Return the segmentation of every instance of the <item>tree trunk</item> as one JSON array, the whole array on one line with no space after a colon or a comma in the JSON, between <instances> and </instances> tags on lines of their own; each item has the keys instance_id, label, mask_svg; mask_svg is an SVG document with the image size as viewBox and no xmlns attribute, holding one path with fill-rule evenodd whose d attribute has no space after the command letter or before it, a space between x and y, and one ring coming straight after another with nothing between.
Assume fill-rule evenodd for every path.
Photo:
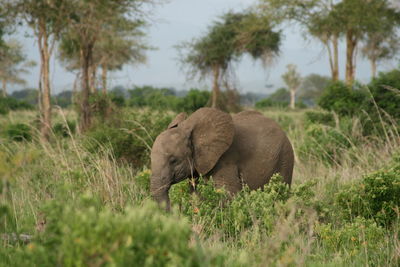
<instances>
[{"instance_id":1,"label":"tree trunk","mask_svg":"<svg viewBox=\"0 0 400 267\"><path fill-rule=\"evenodd\" d=\"M371 66L372 78L376 78L377 70L377 64L376 59L372 59L370 60Z\"/></svg>"},{"instance_id":2,"label":"tree trunk","mask_svg":"<svg viewBox=\"0 0 400 267\"><path fill-rule=\"evenodd\" d=\"M334 80L334 75L335 77L334 73L335 69L334 71L334 61L331 49L329 40L325 41L323 41L323 42L327 49L328 53L329 61L329 65L331 70L332 80Z\"/></svg>"},{"instance_id":3,"label":"tree trunk","mask_svg":"<svg viewBox=\"0 0 400 267\"><path fill-rule=\"evenodd\" d=\"M218 100L220 92L219 83L220 70L219 66L214 66L213 69L213 86L212 99L212 103L211 107L213 108L217 108L218 106Z\"/></svg>"},{"instance_id":4,"label":"tree trunk","mask_svg":"<svg viewBox=\"0 0 400 267\"><path fill-rule=\"evenodd\" d=\"M102 64L102 91L104 95L107 94L107 74L108 70L106 64Z\"/></svg>"},{"instance_id":5,"label":"tree trunk","mask_svg":"<svg viewBox=\"0 0 400 267\"><path fill-rule=\"evenodd\" d=\"M332 42L333 48L333 54L334 52L333 59L333 63L332 80L334 81L338 81L339 79L339 58L338 39L338 35L336 34L334 34Z\"/></svg>"},{"instance_id":6,"label":"tree trunk","mask_svg":"<svg viewBox=\"0 0 400 267\"><path fill-rule=\"evenodd\" d=\"M346 43L347 47L346 56L346 83L348 86L352 86L355 78L354 72L355 74L354 55L357 43L357 39L353 36L352 30L348 30L346 34Z\"/></svg>"},{"instance_id":7,"label":"tree trunk","mask_svg":"<svg viewBox=\"0 0 400 267\"><path fill-rule=\"evenodd\" d=\"M49 78L50 54L49 50L48 37L46 29L44 20L40 20L39 23L39 39L38 37L39 50L41 58L41 69L40 86L39 90L41 91L40 98L40 111L41 123L40 127L41 137L45 140L49 140L50 136L51 126L51 91Z\"/></svg>"},{"instance_id":8,"label":"tree trunk","mask_svg":"<svg viewBox=\"0 0 400 267\"><path fill-rule=\"evenodd\" d=\"M5 97L3 98L7 97L7 90L6 85L7 87L7 83L6 79L2 79L2 97Z\"/></svg>"},{"instance_id":9,"label":"tree trunk","mask_svg":"<svg viewBox=\"0 0 400 267\"><path fill-rule=\"evenodd\" d=\"M295 102L296 88L291 88L290 91L290 109L295 109Z\"/></svg>"},{"instance_id":10,"label":"tree trunk","mask_svg":"<svg viewBox=\"0 0 400 267\"><path fill-rule=\"evenodd\" d=\"M90 63L89 70L89 78L90 90L91 94L95 94L97 90L96 89L96 73L97 67L95 65L91 64Z\"/></svg>"},{"instance_id":11,"label":"tree trunk","mask_svg":"<svg viewBox=\"0 0 400 267\"><path fill-rule=\"evenodd\" d=\"M82 86L82 96L81 105L80 124L80 128L81 132L86 131L91 125L91 110L89 102L90 92L89 75L90 75L89 71L89 67L91 62L93 49L93 45L89 44L84 47L81 52L82 58L81 68L82 70L81 78Z\"/></svg>"},{"instance_id":12,"label":"tree trunk","mask_svg":"<svg viewBox=\"0 0 400 267\"><path fill-rule=\"evenodd\" d=\"M76 97L77 98L78 96L78 92L77 94L78 90L77 89L80 76L80 72L79 71L76 75L73 85L72 91L71 102L74 104L78 104Z\"/></svg>"}]
</instances>

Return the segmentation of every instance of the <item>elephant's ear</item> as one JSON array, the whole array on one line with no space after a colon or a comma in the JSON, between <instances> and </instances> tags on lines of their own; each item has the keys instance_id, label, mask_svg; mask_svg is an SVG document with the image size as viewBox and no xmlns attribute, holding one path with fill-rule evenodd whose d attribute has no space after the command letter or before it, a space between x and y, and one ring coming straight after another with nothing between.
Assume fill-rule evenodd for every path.
<instances>
[{"instance_id":1,"label":"elephant's ear","mask_svg":"<svg viewBox=\"0 0 400 267\"><path fill-rule=\"evenodd\" d=\"M201 108L192 114L181 126L186 127L191 134L191 138L194 149L194 162L196 170L201 174L206 174L213 168L223 153L231 146L234 135L234 127L232 118L229 114L213 108Z\"/></svg>"},{"instance_id":2,"label":"elephant's ear","mask_svg":"<svg viewBox=\"0 0 400 267\"><path fill-rule=\"evenodd\" d=\"M187 116L188 115L184 112L180 113L179 113L172 122L168 125L167 129L169 129L177 127L182 121L186 120Z\"/></svg>"}]
</instances>

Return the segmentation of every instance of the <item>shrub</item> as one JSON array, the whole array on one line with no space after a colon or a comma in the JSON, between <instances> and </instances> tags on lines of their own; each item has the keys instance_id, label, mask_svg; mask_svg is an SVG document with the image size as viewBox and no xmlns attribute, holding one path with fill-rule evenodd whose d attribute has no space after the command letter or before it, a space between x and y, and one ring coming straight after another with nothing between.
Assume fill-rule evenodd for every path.
<instances>
[{"instance_id":1,"label":"shrub","mask_svg":"<svg viewBox=\"0 0 400 267\"><path fill-rule=\"evenodd\" d=\"M320 159L326 164L341 163L341 157L344 151L349 149L352 145L350 139L338 130L337 129L317 124L311 124L306 131L305 139L300 145L298 149L300 156L305 159L312 158Z\"/></svg>"},{"instance_id":2,"label":"shrub","mask_svg":"<svg viewBox=\"0 0 400 267\"><path fill-rule=\"evenodd\" d=\"M305 114L305 119L306 125L316 124L320 124L329 126L334 127L335 125L335 121L334 117L332 113L323 112L313 111L307 111Z\"/></svg>"},{"instance_id":3,"label":"shrub","mask_svg":"<svg viewBox=\"0 0 400 267\"><path fill-rule=\"evenodd\" d=\"M365 92L360 89L355 88L353 89L347 86L342 82L334 82L329 85L325 89L321 97L318 102L318 105L324 109L330 111L332 111L342 116L352 116L358 113L360 113L362 104L365 100L366 96Z\"/></svg>"},{"instance_id":4,"label":"shrub","mask_svg":"<svg viewBox=\"0 0 400 267\"><path fill-rule=\"evenodd\" d=\"M164 113L152 111L135 111L131 113L125 112L118 118L114 118L103 123L99 123L86 133L84 144L90 153L96 153L107 147L112 149L114 156L118 159L128 163L135 167L141 167L149 162L149 154L153 141L162 131L166 129L172 118L170 115Z\"/></svg>"},{"instance_id":5,"label":"shrub","mask_svg":"<svg viewBox=\"0 0 400 267\"><path fill-rule=\"evenodd\" d=\"M6 115L10 110L29 110L33 109L33 106L24 101L20 101L14 98L10 97L0 97L0 114Z\"/></svg>"},{"instance_id":6,"label":"shrub","mask_svg":"<svg viewBox=\"0 0 400 267\"><path fill-rule=\"evenodd\" d=\"M103 94L97 93L98 94L91 95L89 101L89 102L91 106L93 115L95 116L98 121L103 122L111 117L116 111L117 110L112 100L111 96Z\"/></svg>"},{"instance_id":7,"label":"shrub","mask_svg":"<svg viewBox=\"0 0 400 267\"><path fill-rule=\"evenodd\" d=\"M318 236L325 248L334 253L338 252L343 253L348 253L352 255L369 250L373 251L383 247L384 246L383 242L385 235L385 231L371 219L367 219L360 217L356 217L353 222L348 222L340 227L336 227L329 223L317 225L316 230Z\"/></svg>"},{"instance_id":8,"label":"shrub","mask_svg":"<svg viewBox=\"0 0 400 267\"><path fill-rule=\"evenodd\" d=\"M228 237L237 237L243 231L250 228L255 224L264 231L269 232L273 229L274 223L277 218L277 213L274 205L285 202L290 196L288 185L283 182L283 177L279 175L275 175L271 178L270 182L260 189L251 191L247 187L241 191L230 201L227 200L229 195L223 188L216 188L211 179L208 181L200 179L196 189L196 194L190 194L189 186L183 183L173 186L170 193L172 203L177 204L182 213L186 215L191 219L193 223L200 222L204 225L207 225L207 229L202 229L206 234L210 234L217 229Z\"/></svg>"},{"instance_id":9,"label":"shrub","mask_svg":"<svg viewBox=\"0 0 400 267\"><path fill-rule=\"evenodd\" d=\"M165 215L155 205L147 203L143 207L127 208L120 213L104 208L99 209L96 199L87 194L80 202L66 205L53 201L45 209L47 225L44 232L36 237L34 242L25 247L20 249L7 259L9 266L24 266L28 265L47 266L128 266L133 264L141 266L203 266L233 264L227 262L224 254L204 250L197 242L190 244L191 234L191 229L186 220L175 215Z\"/></svg>"},{"instance_id":10,"label":"shrub","mask_svg":"<svg viewBox=\"0 0 400 267\"><path fill-rule=\"evenodd\" d=\"M194 112L198 109L206 106L210 98L210 92L208 91L201 91L197 89L191 89L188 93L187 95L182 98L180 98L176 104L175 110L179 112L184 111L190 113Z\"/></svg>"},{"instance_id":11,"label":"shrub","mask_svg":"<svg viewBox=\"0 0 400 267\"><path fill-rule=\"evenodd\" d=\"M55 123L53 127L53 132L57 135L63 137L69 137L71 131L71 135L75 133L76 126L76 122L74 121L67 120L66 123Z\"/></svg>"},{"instance_id":12,"label":"shrub","mask_svg":"<svg viewBox=\"0 0 400 267\"><path fill-rule=\"evenodd\" d=\"M178 101L175 95L173 90L168 88L157 88L149 86L144 86L142 87L136 87L132 90L128 90L130 97L129 101L129 105L135 107L147 107L151 108L155 110L167 110L165 109L173 110L176 106Z\"/></svg>"},{"instance_id":13,"label":"shrub","mask_svg":"<svg viewBox=\"0 0 400 267\"><path fill-rule=\"evenodd\" d=\"M5 127L4 132L7 137L12 140L15 141L19 142L24 141L31 141L32 139L31 127L26 124L21 123L18 123L14 124L10 124Z\"/></svg>"},{"instance_id":14,"label":"shrub","mask_svg":"<svg viewBox=\"0 0 400 267\"><path fill-rule=\"evenodd\" d=\"M400 107L399 103L400 99L400 82L400 70L395 70L385 73L380 73L378 77L372 80L368 87L375 101L379 108L384 110L388 114L396 119L400 119ZM374 105L371 100L365 103L364 109L370 114L376 114L376 109ZM383 115L384 119L386 117ZM375 119L378 120L378 118Z\"/></svg>"},{"instance_id":15,"label":"shrub","mask_svg":"<svg viewBox=\"0 0 400 267\"><path fill-rule=\"evenodd\" d=\"M390 225L399 218L400 210L400 169L397 164L393 166L364 176L361 181L344 187L336 196L336 202L342 211L344 217L350 219L353 217L359 216L373 219L382 225Z\"/></svg>"},{"instance_id":16,"label":"shrub","mask_svg":"<svg viewBox=\"0 0 400 267\"><path fill-rule=\"evenodd\" d=\"M279 108L285 108L289 106L289 103L285 101L274 101L268 98L266 98L261 100L257 102L256 101L255 107L258 109L263 109L272 107Z\"/></svg>"}]
</instances>

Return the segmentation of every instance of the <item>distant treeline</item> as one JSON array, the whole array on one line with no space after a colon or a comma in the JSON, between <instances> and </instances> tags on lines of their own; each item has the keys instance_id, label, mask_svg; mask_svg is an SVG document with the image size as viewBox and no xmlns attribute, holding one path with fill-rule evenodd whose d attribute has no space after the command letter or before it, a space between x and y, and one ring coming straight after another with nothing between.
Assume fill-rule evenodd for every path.
<instances>
[{"instance_id":1,"label":"distant treeline","mask_svg":"<svg viewBox=\"0 0 400 267\"><path fill-rule=\"evenodd\" d=\"M206 90L195 89L185 90L177 90L173 88L161 88L150 86L135 87L132 89L128 89L122 86L116 86L109 91L108 95L113 102L118 106L143 107L148 107L154 109L167 109L179 111L190 111L208 105L210 97L210 92ZM30 108L35 107L38 103L38 89L28 88L13 92L7 97L19 101L19 103L24 103L23 107ZM74 96L73 90L66 90L52 96L52 103L63 108L67 108L72 106L74 102L74 97L78 99L79 95ZM259 101L269 96L263 93L246 92L248 93L238 94L241 105L253 107Z\"/></svg>"}]
</instances>

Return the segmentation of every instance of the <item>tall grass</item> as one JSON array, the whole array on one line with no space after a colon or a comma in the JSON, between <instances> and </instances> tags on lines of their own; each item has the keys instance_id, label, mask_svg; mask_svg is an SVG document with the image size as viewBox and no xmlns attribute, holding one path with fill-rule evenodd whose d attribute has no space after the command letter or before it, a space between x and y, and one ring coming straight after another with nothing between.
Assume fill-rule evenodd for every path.
<instances>
[{"instance_id":1,"label":"tall grass","mask_svg":"<svg viewBox=\"0 0 400 267\"><path fill-rule=\"evenodd\" d=\"M123 244L128 244L131 250L136 239L120 239L120 235L134 235L127 224L118 224L113 217L124 221L143 213L143 220L161 216L148 231L156 231L163 221L173 225L182 220L188 221L173 231L189 231L187 236L177 237L183 240L179 248L192 260L187 265L219 265L234 264L252 266L314 266L375 265L394 266L400 262L399 219L395 220L391 226L379 226L370 218L357 218L344 221L336 201L336 195L351 184L357 184L364 176L383 168L388 169L388 165L399 146L398 125L386 125L386 132L392 132L381 139L363 137L357 117L342 123L338 118L335 126L321 126L320 134L324 134L326 129L335 131L334 136L341 136L349 145L342 149L331 151L336 145L328 139L326 144L315 142L310 137L303 112L268 111L266 115L278 121L286 131L293 145L296 156L292 192L283 198L276 197L276 192L287 192L279 186L257 192L244 192L230 203L224 200L223 192L213 189L212 185L204 184L202 193L210 199L205 201L189 193L184 183L175 186L172 193L175 200L175 215L164 215L153 206L146 204L149 200L148 181L150 173L147 166L136 168L118 159L110 146L100 144L98 153L91 153L85 144L85 137L71 133L69 138L53 137L51 143L42 142L35 131L33 142L12 142L4 136L0 136L0 168L1 186L0 205L4 214L0 215L1 231L8 236L12 233L33 235L33 244L39 248L37 258L29 254L33 247L3 237L0 259L10 264L14 257L45 264L57 263L67 265L76 265L72 258L92 257L103 260L82 262L89 265L98 262L111 265L124 257L116 253L101 250L92 253L83 249L77 254L72 253L73 239L68 239L63 229L68 227L79 233L79 224L86 224L84 213L100 215L98 220L90 221L94 228L113 223L122 229L120 234L113 228L104 228L113 233L108 236L86 236L89 246L99 243L115 242L115 250L124 250ZM0 119L0 125L20 122L29 124L36 116L31 112L12 113ZM52 250L46 248L46 238L56 238L55 244L64 244L71 253L60 254L54 259L43 255L51 254ZM331 157L299 153L301 146L318 146ZM186 258L178 253L175 259L167 257L158 265L181 263L179 257ZM57 231L51 227L57 216L66 216ZM75 114L58 113L57 121L64 123ZM151 266L151 253L142 250L144 263ZM138 242L154 242L154 235L142 236ZM150 245L156 249L163 248L162 243L167 241L162 239ZM71 255L70 262L59 260L67 258L66 254ZM148 130L152 124L140 125ZM69 216L76 217L78 221L68 220ZM191 249L183 250L184 243ZM203 263L198 257L207 257ZM166 234L165 239L174 237Z\"/></svg>"}]
</instances>

